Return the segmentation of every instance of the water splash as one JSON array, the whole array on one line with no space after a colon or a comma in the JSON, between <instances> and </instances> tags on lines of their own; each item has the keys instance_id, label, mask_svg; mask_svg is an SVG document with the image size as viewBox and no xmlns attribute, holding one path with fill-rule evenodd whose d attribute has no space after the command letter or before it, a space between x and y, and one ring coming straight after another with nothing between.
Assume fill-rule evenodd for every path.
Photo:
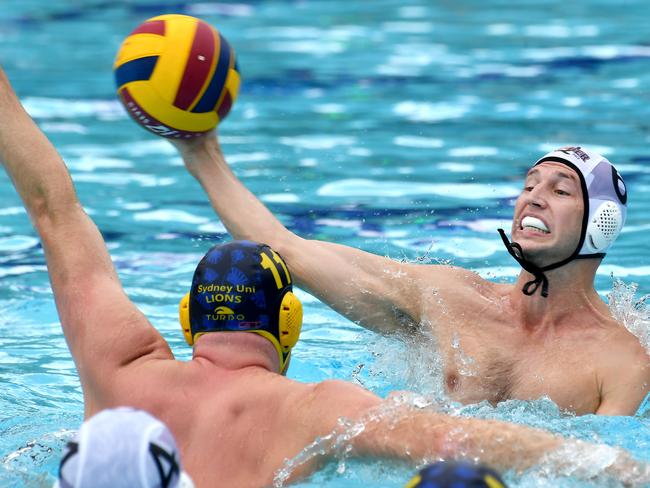
<instances>
[{"instance_id":1,"label":"water splash","mask_svg":"<svg viewBox=\"0 0 650 488\"><path fill-rule=\"evenodd\" d=\"M371 410L357 422L344 418L340 418L336 426L330 434L319 438L306 447L294 458L285 460L284 466L276 472L273 482L273 488L282 488L295 470L313 460L327 456L336 460L337 464L336 473L342 475L347 469L347 461L352 450L352 440L360 434L372 423L387 419L389 428L402 418L404 414L404 406L408 405L423 408L431 405L430 401L420 395L409 392L400 392L392 395L378 407Z\"/></svg>"},{"instance_id":2,"label":"water splash","mask_svg":"<svg viewBox=\"0 0 650 488\"><path fill-rule=\"evenodd\" d=\"M391 385L392 390L403 388L425 396L433 401L442 402L446 401L447 397L445 392L443 362L441 356L435 352L439 350L435 337L430 332L430 327L422 326L421 331L409 335L403 334L388 336L373 336L368 346L374 360L367 368L370 376L378 379L381 383Z\"/></svg>"},{"instance_id":3,"label":"water splash","mask_svg":"<svg viewBox=\"0 0 650 488\"><path fill-rule=\"evenodd\" d=\"M638 283L632 283L628 284L617 278L614 278L612 290L607 296L611 313L616 320L621 323L633 334L637 337L650 356L650 294L646 294L637 300L636 293L638 289Z\"/></svg>"},{"instance_id":4,"label":"water splash","mask_svg":"<svg viewBox=\"0 0 650 488\"><path fill-rule=\"evenodd\" d=\"M460 338L457 332L454 332L452 339L451 345L453 352L455 361L454 361L458 368L458 373L463 376L478 377L479 375L475 359L464 352L461 346Z\"/></svg>"},{"instance_id":5,"label":"water splash","mask_svg":"<svg viewBox=\"0 0 650 488\"><path fill-rule=\"evenodd\" d=\"M486 404L462 407L447 417L438 419L441 424L454 425L454 418L473 417L502 420L505 415L516 423L530 423L538 427L549 427L541 418L549 416L553 419L551 431L561 432L567 439L560 448L547 453L532 467L523 472L510 470L502 474L510 485L525 488L548 486L568 487L643 486L650 480L650 465L636 460L619 448L593 442L601 442L598 435L586 433L580 426L584 421L584 417L565 416L549 398L530 402L512 401L504 402L495 408ZM357 422L341 419L336 427L327 435L317 439L276 472L273 487L283 487L293 472L305 464L328 457L336 467L335 474L329 467L330 477L347 482L369 474L357 467L350 455L354 438L380 423L382 431L391 431L417 411L427 410L441 414L446 410L423 396L409 392L400 392L390 396L383 404L369 412ZM479 463L487 449L495 449L499 441L505 446L512 441L506 434L501 441L496 437L486 439L487 443L480 451L454 452L454 458L464 458ZM459 425L450 429L440 443L458 446L465 445L464 440L471 440L467 446L475 443L472 432ZM412 460L410 469L402 466L403 473L395 478L405 480L412 471L441 458L438 454L425 458ZM510 454L522 460L527 459L527 451L515 448ZM374 475L386 467L387 460L377 460ZM405 444L403 455L410 459L411 453ZM585 439L575 439L573 434L584 434ZM358 473L350 473L348 469L357 469ZM644 424L637 419L638 428ZM603 419L594 416L596 422ZM373 463L366 459L363 464Z\"/></svg>"},{"instance_id":6,"label":"water splash","mask_svg":"<svg viewBox=\"0 0 650 488\"><path fill-rule=\"evenodd\" d=\"M57 463L64 444L75 432L67 429L61 429L55 432L47 433L35 439L29 440L21 447L3 456L0 460L0 467L2 471L0 478L5 487L7 482L14 486L48 487L52 484L51 476L41 471L48 468L52 470ZM44 468L39 470L35 468Z\"/></svg>"},{"instance_id":7,"label":"water splash","mask_svg":"<svg viewBox=\"0 0 650 488\"><path fill-rule=\"evenodd\" d=\"M570 440L561 447L546 455L532 471L545 478L560 476L591 480L600 480L599 486L646 486L650 479L650 465L638 462L619 449L603 444L596 445L578 440Z\"/></svg>"}]
</instances>

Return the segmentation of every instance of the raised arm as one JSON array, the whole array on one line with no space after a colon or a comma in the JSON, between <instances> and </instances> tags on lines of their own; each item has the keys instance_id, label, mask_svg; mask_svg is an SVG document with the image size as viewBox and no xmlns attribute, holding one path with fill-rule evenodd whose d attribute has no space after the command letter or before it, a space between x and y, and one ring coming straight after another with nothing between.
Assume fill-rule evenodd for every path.
<instances>
[{"instance_id":1,"label":"raised arm","mask_svg":"<svg viewBox=\"0 0 650 488\"><path fill-rule=\"evenodd\" d=\"M417 266L403 263L345 246L326 242L304 239L289 231L237 178L228 166L214 133L190 141L174 142L191 174L197 179L206 192L214 209L232 236L237 239L247 239L266 243L282 255L300 287L305 289L348 318L370 329L387 333L421 322L423 288ZM429 273L428 281L433 279L443 286L452 282L457 272L455 268L440 266Z\"/></svg>"},{"instance_id":2,"label":"raised arm","mask_svg":"<svg viewBox=\"0 0 650 488\"><path fill-rule=\"evenodd\" d=\"M87 400L102 394L118 369L144 357L172 357L167 344L125 295L101 235L78 201L74 187L65 165L59 154L23 108L4 73L0 67L0 160L19 194L43 245L50 279L64 333L77 367Z\"/></svg>"}]
</instances>

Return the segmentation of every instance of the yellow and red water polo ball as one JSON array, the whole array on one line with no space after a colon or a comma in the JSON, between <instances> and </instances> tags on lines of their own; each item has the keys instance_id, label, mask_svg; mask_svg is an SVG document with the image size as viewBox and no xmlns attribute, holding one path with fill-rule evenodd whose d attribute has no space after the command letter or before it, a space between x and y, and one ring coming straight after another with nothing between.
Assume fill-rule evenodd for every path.
<instances>
[{"instance_id":1,"label":"yellow and red water polo ball","mask_svg":"<svg viewBox=\"0 0 650 488\"><path fill-rule=\"evenodd\" d=\"M234 50L217 30L202 20L186 15L169 14L151 18L139 25L122 43L116 57L113 67L119 98L133 119L146 129L160 136L171 138L189 138L211 130L228 114L237 97L240 85L240 77Z\"/></svg>"}]
</instances>

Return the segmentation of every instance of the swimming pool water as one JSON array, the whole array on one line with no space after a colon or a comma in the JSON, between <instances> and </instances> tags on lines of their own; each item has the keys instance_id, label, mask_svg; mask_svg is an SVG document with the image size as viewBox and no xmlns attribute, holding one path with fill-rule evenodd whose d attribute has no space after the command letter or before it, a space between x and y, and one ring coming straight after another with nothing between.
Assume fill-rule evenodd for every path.
<instances>
[{"instance_id":1,"label":"swimming pool water","mask_svg":"<svg viewBox=\"0 0 650 488\"><path fill-rule=\"evenodd\" d=\"M189 359L176 319L177 303L188 287L195 264L210 245L229 239L194 180L186 173L172 147L135 126L115 99L111 66L118 44L143 19L166 12L200 16L220 29L237 51L244 81L238 102L220 130L224 150L235 172L292 230L306 237L335 241L399 259L454 262L496 280L511 280L519 270L501 244L495 228L507 223L526 168L540 155L560 145L579 144L593 146L617 164L630 190L628 225L599 270L596 287L605 297L617 280L617 310L642 339L648 341L650 314L639 298L650 290L647 236L650 229L650 135L650 35L647 2L528 0L519 2L464 0L449 2L378 0L368 2L267 0L231 2L128 1L0 1L0 60L25 104L67 161L82 202L104 234L127 293L165 336L179 359ZM38 486L51 484L63 445L82 420L82 399L76 373L60 329L38 240L5 173L0 176L0 486ZM339 378L355 380L383 395L392 389L409 387L442 400L435 361L422 360L424 351L367 333L304 293L306 325L289 376L305 381ZM638 457L650 461L650 419L572 418L544 399L534 402L507 402L495 408L485 405L458 407L461 414L507 419L628 448ZM401 486L412 472L383 464L347 463L342 474L334 466L300 486ZM548 480L528 477L511 479L513 486L544 486ZM559 479L555 486L578 486L574 480Z\"/></svg>"}]
</instances>

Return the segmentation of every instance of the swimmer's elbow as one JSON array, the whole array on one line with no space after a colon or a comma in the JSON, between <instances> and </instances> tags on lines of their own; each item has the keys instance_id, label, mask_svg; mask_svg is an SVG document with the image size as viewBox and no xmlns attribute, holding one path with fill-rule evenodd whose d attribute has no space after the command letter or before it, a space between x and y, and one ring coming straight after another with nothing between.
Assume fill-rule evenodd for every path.
<instances>
[{"instance_id":1,"label":"swimmer's elbow","mask_svg":"<svg viewBox=\"0 0 650 488\"><path fill-rule=\"evenodd\" d=\"M28 194L23 196L26 208L35 227L39 230L42 225L46 227L53 224L63 222L68 214L80 211L84 211L76 195L75 190L67 173L62 177L57 179L56 186L49 181L46 184L41 181L35 181Z\"/></svg>"},{"instance_id":2,"label":"swimmer's elbow","mask_svg":"<svg viewBox=\"0 0 650 488\"><path fill-rule=\"evenodd\" d=\"M249 235L245 236L247 239L265 244L272 248L277 253L278 253L289 267L292 275L296 274L298 265L300 267L301 255L305 253L305 246L309 241L302 238L280 224L279 227L263 235Z\"/></svg>"},{"instance_id":3,"label":"swimmer's elbow","mask_svg":"<svg viewBox=\"0 0 650 488\"><path fill-rule=\"evenodd\" d=\"M162 337L157 334L151 334L144 339L135 347L131 350L127 351L118 359L117 368L121 368L133 365L138 362L163 359L171 359L172 353L170 347Z\"/></svg>"}]
</instances>

